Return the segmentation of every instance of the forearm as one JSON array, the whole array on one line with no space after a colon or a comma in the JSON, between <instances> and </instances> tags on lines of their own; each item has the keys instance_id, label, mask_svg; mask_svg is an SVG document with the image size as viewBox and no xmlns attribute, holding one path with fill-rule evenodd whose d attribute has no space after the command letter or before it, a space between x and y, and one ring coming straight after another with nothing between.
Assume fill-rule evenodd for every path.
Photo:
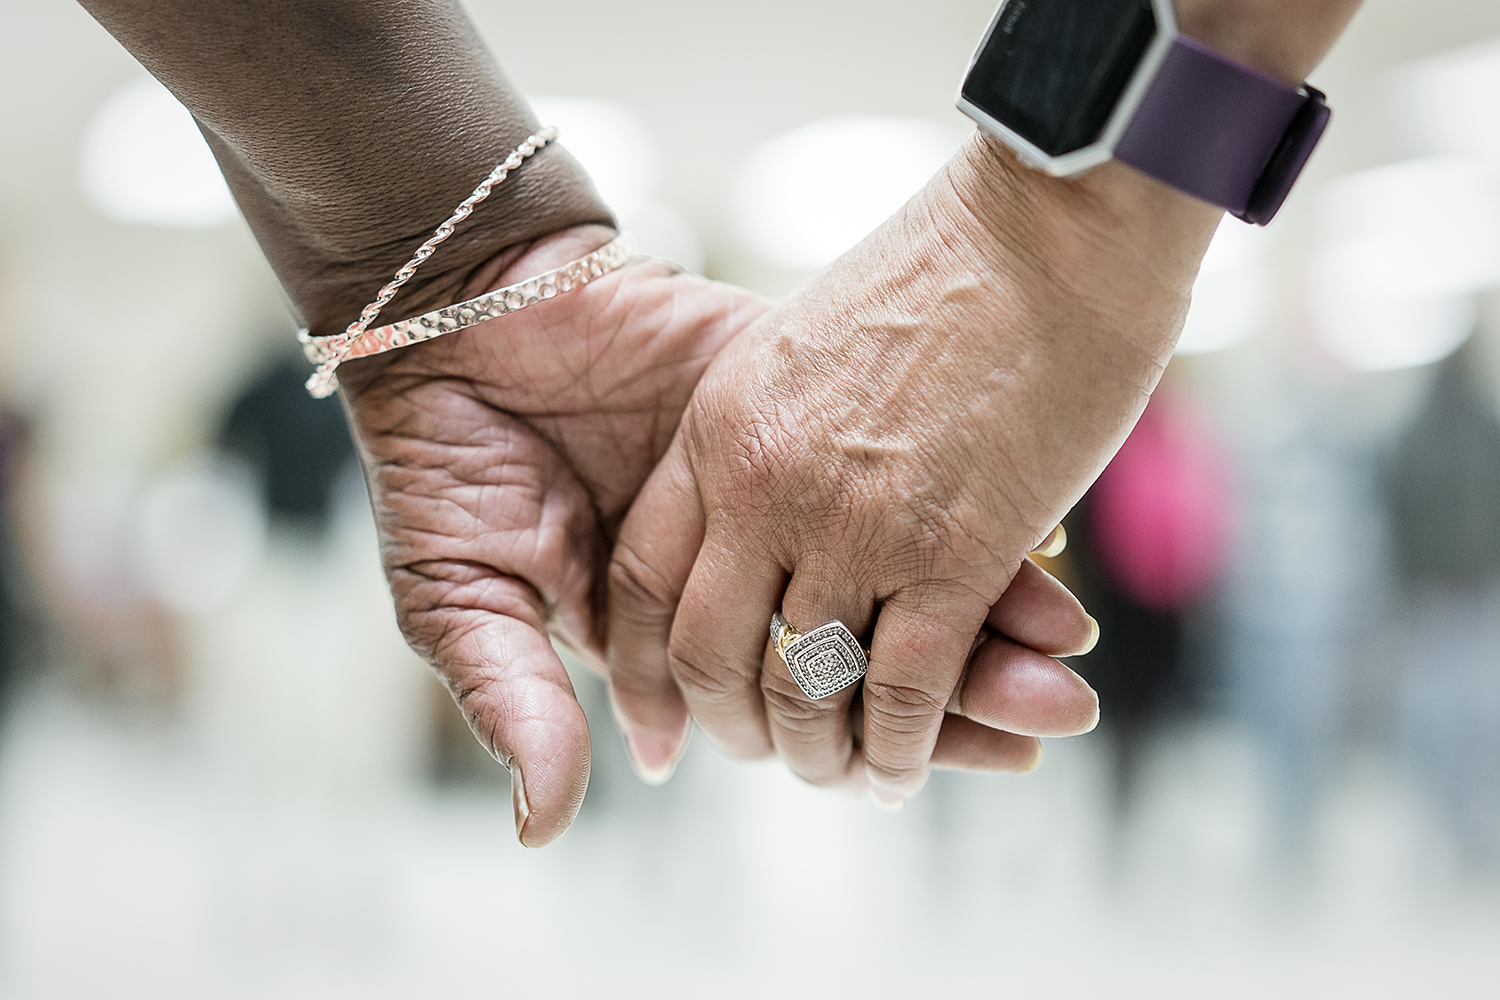
<instances>
[{"instance_id":1,"label":"forearm","mask_svg":"<svg viewBox=\"0 0 1500 1000\"><path fill-rule=\"evenodd\" d=\"M1117 162L1108 163L1078 178L1060 179L1024 167L1005 145L980 132L948 171L955 231L971 234L974 252L999 273L1044 269L1046 286L1075 287L1093 298L1101 317L1119 317L1119 323L1101 323L1097 332L1103 340L1125 334L1143 364L1157 365L1169 354L1178 333L1177 325L1131 323L1132 304L1146 295L1178 294L1184 313L1201 258L1223 212ZM1332 46L1360 5L1361 0L1178 0L1180 27L1184 32L1261 71L1291 83L1301 83Z\"/></svg>"},{"instance_id":2,"label":"forearm","mask_svg":"<svg viewBox=\"0 0 1500 1000\"><path fill-rule=\"evenodd\" d=\"M1019 410L985 425L1013 464L1011 481L1035 486L1011 499L1027 535L1012 540L1011 550L1019 554L1077 499L1125 438L1169 361L1189 305L1196 273L1223 212L1118 163L1108 163L1078 178L1060 179L1024 166L1003 143L979 132L912 204L889 239L874 246L882 259L871 298L918 312L915 325L963 332L943 350L975 352L976 371L1004 385ZM1356 5L1350 0L1301 0L1293 10L1275 0L1257 5L1250 13L1283 18L1279 32L1248 33L1256 18L1238 26L1242 37L1263 39L1234 53L1244 59L1251 50L1297 54L1276 65L1262 60L1257 68L1298 80L1332 43ZM875 351L900 354L904 340L898 340ZM1299 39L1279 48L1268 40ZM978 399L983 384L964 390ZM923 393L942 392L943 386L924 386Z\"/></svg>"},{"instance_id":3,"label":"forearm","mask_svg":"<svg viewBox=\"0 0 1500 1000\"><path fill-rule=\"evenodd\" d=\"M248 222L293 302L315 333L328 334L344 327L453 208L539 124L496 65L455 0L80 0L84 7L194 113ZM540 153L503 183L402 291L398 310L403 316L452 301L473 274L501 250L577 224L611 221L583 171L556 145Z\"/></svg>"}]
</instances>

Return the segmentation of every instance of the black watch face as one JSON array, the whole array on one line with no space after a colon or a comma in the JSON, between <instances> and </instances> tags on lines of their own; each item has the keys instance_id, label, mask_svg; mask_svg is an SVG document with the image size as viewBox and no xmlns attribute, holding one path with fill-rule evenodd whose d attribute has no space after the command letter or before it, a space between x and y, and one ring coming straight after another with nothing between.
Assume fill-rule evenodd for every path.
<instances>
[{"instance_id":1,"label":"black watch face","mask_svg":"<svg viewBox=\"0 0 1500 1000\"><path fill-rule=\"evenodd\" d=\"M961 89L964 98L1050 155L1059 156L1079 150L1097 141L1157 31L1151 0L1007 0L992 33Z\"/></svg>"}]
</instances>

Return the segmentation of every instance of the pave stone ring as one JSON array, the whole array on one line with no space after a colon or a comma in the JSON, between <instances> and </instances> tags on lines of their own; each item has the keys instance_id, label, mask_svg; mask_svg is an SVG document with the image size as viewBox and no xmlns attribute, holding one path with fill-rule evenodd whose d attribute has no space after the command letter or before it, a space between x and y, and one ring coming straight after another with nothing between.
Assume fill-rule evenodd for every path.
<instances>
[{"instance_id":1,"label":"pave stone ring","mask_svg":"<svg viewBox=\"0 0 1500 1000\"><path fill-rule=\"evenodd\" d=\"M818 700L834 694L859 681L867 671L868 657L858 640L842 622L835 620L805 633L799 632L787 623L779 612L771 620L770 635L778 653L786 664L794 680L809 699Z\"/></svg>"}]
</instances>

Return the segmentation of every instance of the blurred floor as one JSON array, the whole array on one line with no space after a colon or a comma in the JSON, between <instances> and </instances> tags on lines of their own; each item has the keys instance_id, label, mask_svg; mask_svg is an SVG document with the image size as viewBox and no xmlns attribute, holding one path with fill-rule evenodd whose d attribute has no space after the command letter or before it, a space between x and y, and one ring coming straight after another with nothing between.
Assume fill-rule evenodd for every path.
<instances>
[{"instance_id":1,"label":"blurred floor","mask_svg":"<svg viewBox=\"0 0 1500 1000\"><path fill-rule=\"evenodd\" d=\"M945 777L895 817L802 786L776 766L728 763L699 740L673 784L658 790L634 785L613 738L600 739L595 789L577 827L554 847L534 853L515 845L504 787L434 791L413 785L391 794L347 798L231 793L187 727L153 724L44 686L28 691L0 755L0 988L5 997L401 996L461 990L499 996L915 996L940 987L1033 996L1489 996L1500 979L1500 896L1493 881L1458 878L1453 850L1386 763L1353 754L1315 820L1316 856L1305 869L1285 870L1266 851L1264 797L1251 741L1223 727L1192 726L1158 733L1147 755L1140 804L1128 829L1110 835L1099 741L1056 741L1041 771L1025 778Z\"/></svg>"}]
</instances>

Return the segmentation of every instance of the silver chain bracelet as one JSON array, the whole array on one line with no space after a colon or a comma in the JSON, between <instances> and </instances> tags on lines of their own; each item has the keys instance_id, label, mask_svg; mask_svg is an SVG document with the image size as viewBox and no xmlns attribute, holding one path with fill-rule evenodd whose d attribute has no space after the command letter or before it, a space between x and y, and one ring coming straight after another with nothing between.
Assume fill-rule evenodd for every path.
<instances>
[{"instance_id":1,"label":"silver chain bracelet","mask_svg":"<svg viewBox=\"0 0 1500 1000\"><path fill-rule=\"evenodd\" d=\"M337 390L336 368L345 360L370 356L425 341L509 314L579 287L624 265L635 253L630 235L623 234L589 255L532 278L438 310L367 331L352 341L343 334L326 337L312 337L305 328L297 333L307 360L320 366L307 383L309 394L322 399Z\"/></svg>"},{"instance_id":2,"label":"silver chain bracelet","mask_svg":"<svg viewBox=\"0 0 1500 1000\"><path fill-rule=\"evenodd\" d=\"M369 356L454 332L566 292L623 265L633 254L630 238L624 234L585 257L526 281L447 307L371 330L370 325L417 269L492 190L529 157L555 139L558 131L549 125L530 136L502 161L435 231L361 312L359 318L341 333L315 338L306 327L298 331L298 338L309 361L319 366L305 385L312 397L325 398L338 389L337 368L346 359Z\"/></svg>"}]
</instances>

